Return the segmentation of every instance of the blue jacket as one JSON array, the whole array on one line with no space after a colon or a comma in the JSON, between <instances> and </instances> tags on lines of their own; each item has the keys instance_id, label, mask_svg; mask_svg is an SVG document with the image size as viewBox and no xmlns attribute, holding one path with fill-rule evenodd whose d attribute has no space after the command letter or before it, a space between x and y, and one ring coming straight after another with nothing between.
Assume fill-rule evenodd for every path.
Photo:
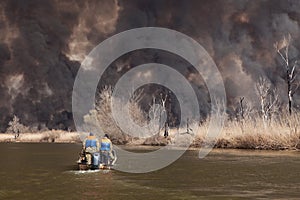
<instances>
[{"instance_id":1,"label":"blue jacket","mask_svg":"<svg viewBox=\"0 0 300 200\"><path fill-rule=\"evenodd\" d=\"M97 147L97 141L95 140L91 140L87 139L85 145L86 149L88 147Z\"/></svg>"},{"instance_id":2,"label":"blue jacket","mask_svg":"<svg viewBox=\"0 0 300 200\"><path fill-rule=\"evenodd\" d=\"M111 151L111 142L108 138L104 138L101 140L101 144L100 147L101 145L100 150L103 151Z\"/></svg>"},{"instance_id":3,"label":"blue jacket","mask_svg":"<svg viewBox=\"0 0 300 200\"><path fill-rule=\"evenodd\" d=\"M98 146L99 144L98 139L94 136L88 136L85 141L84 146L85 144L85 148L92 147L99 148Z\"/></svg>"}]
</instances>

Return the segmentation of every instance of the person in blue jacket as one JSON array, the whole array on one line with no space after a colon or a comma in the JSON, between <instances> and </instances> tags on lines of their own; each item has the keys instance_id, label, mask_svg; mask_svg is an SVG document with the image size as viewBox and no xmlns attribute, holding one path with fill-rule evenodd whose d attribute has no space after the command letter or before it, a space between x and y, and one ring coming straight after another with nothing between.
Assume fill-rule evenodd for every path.
<instances>
[{"instance_id":1,"label":"person in blue jacket","mask_svg":"<svg viewBox=\"0 0 300 200\"><path fill-rule=\"evenodd\" d=\"M89 133L89 137L88 135L87 137L83 142L83 148L86 154L87 163L88 165L92 164L92 154L98 152L99 150L100 145L99 141L93 133Z\"/></svg>"},{"instance_id":2,"label":"person in blue jacket","mask_svg":"<svg viewBox=\"0 0 300 200\"><path fill-rule=\"evenodd\" d=\"M108 134L105 134L103 138L101 139L100 148L100 160L101 164L100 166L106 165L107 167L110 163L110 160L113 159L114 159L114 157L112 153L112 143L110 139L109 138Z\"/></svg>"}]
</instances>

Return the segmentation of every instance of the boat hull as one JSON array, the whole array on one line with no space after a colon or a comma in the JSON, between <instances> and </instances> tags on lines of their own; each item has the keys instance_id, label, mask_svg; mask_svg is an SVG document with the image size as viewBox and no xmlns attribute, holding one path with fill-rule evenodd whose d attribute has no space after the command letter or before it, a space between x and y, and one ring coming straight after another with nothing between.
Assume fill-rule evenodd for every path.
<instances>
[{"instance_id":1,"label":"boat hull","mask_svg":"<svg viewBox=\"0 0 300 200\"><path fill-rule=\"evenodd\" d=\"M105 165L101 163L100 162L98 157L99 153L96 153L92 155L92 164L87 164L87 163L86 155L81 153L79 161L77 162L79 171L80 170L95 170L99 169L104 170L108 170L112 169L117 159L116 153L113 149L112 153L114 157L114 159L110 159L110 163L109 165Z\"/></svg>"}]
</instances>

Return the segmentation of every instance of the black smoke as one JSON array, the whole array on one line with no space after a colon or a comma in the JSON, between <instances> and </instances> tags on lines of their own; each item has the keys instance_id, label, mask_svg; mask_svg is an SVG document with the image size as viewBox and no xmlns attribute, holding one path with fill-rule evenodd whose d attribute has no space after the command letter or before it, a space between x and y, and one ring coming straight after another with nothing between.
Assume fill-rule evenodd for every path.
<instances>
[{"instance_id":1,"label":"black smoke","mask_svg":"<svg viewBox=\"0 0 300 200\"><path fill-rule=\"evenodd\" d=\"M296 0L206 0L131 0L71 1L32 1L11 0L0 2L0 123L1 131L5 131L8 122L15 113L25 125L33 126L42 124L50 128L73 129L71 102L72 87L78 69L83 58L96 45L113 34L133 28L149 26L165 27L179 31L195 39L205 48L215 61L222 74L226 88L229 105L233 105L239 96L245 96L248 100L253 102L257 101L254 89L254 84L260 76L266 76L279 91L282 102L286 102L285 72L273 46L275 42L280 41L288 34L292 35L291 60L299 58L300 40L300 2ZM112 65L111 71L106 73L106 83L114 83L118 77L132 67L143 62L159 62L168 64L184 70L180 71L191 81L198 94L203 112L207 112L207 97L204 84L200 76L195 73L192 67L172 55L164 54L159 55L155 52L151 52L146 56L144 51L122 57ZM294 106L300 106L299 89L296 93Z\"/></svg>"}]
</instances>

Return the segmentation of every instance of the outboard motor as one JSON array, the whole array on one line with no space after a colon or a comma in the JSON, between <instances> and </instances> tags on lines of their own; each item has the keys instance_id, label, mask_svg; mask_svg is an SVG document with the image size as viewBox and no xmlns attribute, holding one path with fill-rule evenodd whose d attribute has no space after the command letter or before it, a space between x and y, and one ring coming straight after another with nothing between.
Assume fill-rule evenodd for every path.
<instances>
[{"instance_id":1,"label":"outboard motor","mask_svg":"<svg viewBox=\"0 0 300 200\"><path fill-rule=\"evenodd\" d=\"M98 168L100 163L100 153L98 152L94 153L93 154L93 164L94 168Z\"/></svg>"}]
</instances>

